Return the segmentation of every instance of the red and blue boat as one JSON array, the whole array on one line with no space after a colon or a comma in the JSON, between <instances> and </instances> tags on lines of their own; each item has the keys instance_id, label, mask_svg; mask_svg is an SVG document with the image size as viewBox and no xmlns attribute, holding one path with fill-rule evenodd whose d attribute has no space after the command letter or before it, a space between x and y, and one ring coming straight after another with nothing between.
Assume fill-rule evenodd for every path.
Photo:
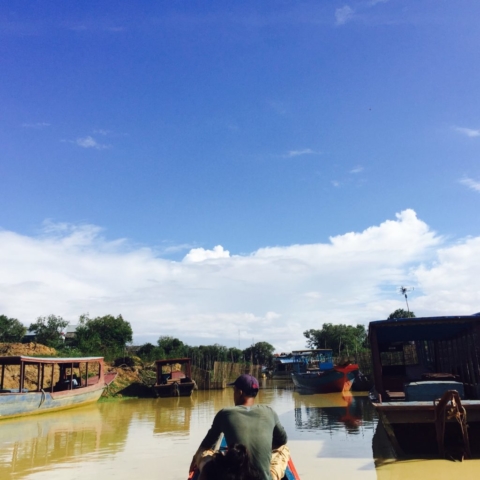
<instances>
[{"instance_id":1,"label":"red and blue boat","mask_svg":"<svg viewBox=\"0 0 480 480\"><path fill-rule=\"evenodd\" d=\"M359 369L358 364L334 365L333 360L333 353L331 349L319 349L315 350L304 350L292 352L300 360L298 363L299 368L296 372L292 372L291 376L296 389L306 391L312 393L322 393L320 394L343 392L351 390L353 381L358 374ZM309 353L309 355L304 354Z\"/></svg>"}]
</instances>

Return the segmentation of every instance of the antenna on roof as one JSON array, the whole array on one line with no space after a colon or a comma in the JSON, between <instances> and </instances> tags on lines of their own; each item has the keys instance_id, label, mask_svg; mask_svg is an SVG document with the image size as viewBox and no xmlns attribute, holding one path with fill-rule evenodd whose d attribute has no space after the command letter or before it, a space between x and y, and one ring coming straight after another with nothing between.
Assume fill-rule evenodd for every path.
<instances>
[{"instance_id":1,"label":"antenna on roof","mask_svg":"<svg viewBox=\"0 0 480 480\"><path fill-rule=\"evenodd\" d=\"M403 295L404 295L406 302L408 312L410 313L409 308L407 296L407 292L415 290L414 289L414 287L410 287L402 286L400 287L399 288L399 292Z\"/></svg>"}]
</instances>

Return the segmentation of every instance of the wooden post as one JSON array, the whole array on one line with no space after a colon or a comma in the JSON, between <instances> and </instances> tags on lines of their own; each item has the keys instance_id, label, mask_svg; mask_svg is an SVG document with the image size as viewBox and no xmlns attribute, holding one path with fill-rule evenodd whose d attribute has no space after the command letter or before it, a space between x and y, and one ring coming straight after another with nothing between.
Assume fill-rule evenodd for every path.
<instances>
[{"instance_id":1,"label":"wooden post","mask_svg":"<svg viewBox=\"0 0 480 480\"><path fill-rule=\"evenodd\" d=\"M37 364L37 391L39 391L41 390L40 386L41 368L40 364Z\"/></svg>"},{"instance_id":2,"label":"wooden post","mask_svg":"<svg viewBox=\"0 0 480 480\"><path fill-rule=\"evenodd\" d=\"M42 363L41 366L41 390L43 390L44 378L44 370L45 364Z\"/></svg>"},{"instance_id":3,"label":"wooden post","mask_svg":"<svg viewBox=\"0 0 480 480\"><path fill-rule=\"evenodd\" d=\"M86 379L86 386L88 386L88 367L89 365L87 361L86 364L86 375L85 373Z\"/></svg>"},{"instance_id":4,"label":"wooden post","mask_svg":"<svg viewBox=\"0 0 480 480\"><path fill-rule=\"evenodd\" d=\"M54 370L55 364L52 363L51 381L51 391L53 394L54 386Z\"/></svg>"},{"instance_id":5,"label":"wooden post","mask_svg":"<svg viewBox=\"0 0 480 480\"><path fill-rule=\"evenodd\" d=\"M0 388L3 389L4 387L4 376L5 368L5 364L2 364L1 382L1 386Z\"/></svg>"},{"instance_id":6,"label":"wooden post","mask_svg":"<svg viewBox=\"0 0 480 480\"><path fill-rule=\"evenodd\" d=\"M465 382L467 378L465 366L465 351L462 344L462 340L461 337L457 337L456 340L456 347L458 354L458 362L460 370L460 374L462 383L466 383Z\"/></svg>"},{"instance_id":7,"label":"wooden post","mask_svg":"<svg viewBox=\"0 0 480 480\"><path fill-rule=\"evenodd\" d=\"M21 393L23 388L24 383L25 367L24 363L22 361L20 364L20 378L19 393Z\"/></svg>"},{"instance_id":8,"label":"wooden post","mask_svg":"<svg viewBox=\"0 0 480 480\"><path fill-rule=\"evenodd\" d=\"M376 328L372 326L370 333L370 340L372 356L372 367L375 387L378 393L384 395L384 392L382 376L382 369L381 360L377 338Z\"/></svg>"},{"instance_id":9,"label":"wooden post","mask_svg":"<svg viewBox=\"0 0 480 480\"><path fill-rule=\"evenodd\" d=\"M472 351L474 348L474 343L472 337L471 339L472 333L470 332L466 335L467 345L467 352L468 358L469 374L470 382L472 386L476 384L476 379L474 370L473 361Z\"/></svg>"}]
</instances>

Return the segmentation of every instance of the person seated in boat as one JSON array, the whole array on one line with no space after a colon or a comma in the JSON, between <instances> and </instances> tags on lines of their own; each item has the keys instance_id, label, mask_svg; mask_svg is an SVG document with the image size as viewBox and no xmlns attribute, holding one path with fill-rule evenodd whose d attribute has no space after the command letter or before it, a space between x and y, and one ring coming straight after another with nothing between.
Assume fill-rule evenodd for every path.
<instances>
[{"instance_id":1,"label":"person seated in boat","mask_svg":"<svg viewBox=\"0 0 480 480\"><path fill-rule=\"evenodd\" d=\"M267 405L255 405L255 401L259 388L258 380L251 375L245 374L240 376L230 385L234 385L233 398L235 406L224 408L217 413L210 429L203 440L192 461L190 471L194 469L197 465L201 467L202 458L216 454L213 448L223 433L228 445L235 444L243 444L250 453L250 458L253 466L259 473L261 480L281 480L285 474L290 455L287 444L287 435L275 411Z\"/></svg>"},{"instance_id":2,"label":"person seated in boat","mask_svg":"<svg viewBox=\"0 0 480 480\"><path fill-rule=\"evenodd\" d=\"M229 446L225 452L217 452L213 455L204 457L202 468L199 480L262 480L262 477L252 463L247 450L245 446L240 444L234 444Z\"/></svg>"}]
</instances>

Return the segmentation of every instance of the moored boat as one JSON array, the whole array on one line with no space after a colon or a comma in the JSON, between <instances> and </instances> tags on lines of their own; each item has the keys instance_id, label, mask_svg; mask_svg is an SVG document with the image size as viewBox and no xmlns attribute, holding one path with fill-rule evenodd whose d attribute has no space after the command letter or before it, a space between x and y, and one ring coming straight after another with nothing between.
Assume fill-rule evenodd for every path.
<instances>
[{"instance_id":1,"label":"moored boat","mask_svg":"<svg viewBox=\"0 0 480 480\"><path fill-rule=\"evenodd\" d=\"M116 373L105 373L105 368L102 357L54 358L41 358L25 356L0 357L1 374L0 379L0 419L29 415L75 407L95 402L99 399L105 387L114 380Z\"/></svg>"},{"instance_id":2,"label":"moored boat","mask_svg":"<svg viewBox=\"0 0 480 480\"><path fill-rule=\"evenodd\" d=\"M333 353L331 349L319 349L317 350L302 351L292 352L302 356L304 364L303 370L292 372L291 377L296 388L300 390L305 390L312 393L331 393L348 391L351 389L353 381L358 372L358 364L334 365L333 360ZM305 358L305 352L310 352L309 356Z\"/></svg>"},{"instance_id":3,"label":"moored boat","mask_svg":"<svg viewBox=\"0 0 480 480\"><path fill-rule=\"evenodd\" d=\"M283 378L288 379L291 377L291 373L301 371L306 371L306 364L304 360L308 357L308 353L303 354L301 355L296 352L291 353L282 353L274 357L273 362L273 370L270 376L274 379L281 379Z\"/></svg>"},{"instance_id":4,"label":"moored boat","mask_svg":"<svg viewBox=\"0 0 480 480\"><path fill-rule=\"evenodd\" d=\"M191 358L174 358L176 359L158 360L155 362L156 366L156 383L152 387L155 396L160 397L190 396L196 385L191 375Z\"/></svg>"},{"instance_id":5,"label":"moored boat","mask_svg":"<svg viewBox=\"0 0 480 480\"><path fill-rule=\"evenodd\" d=\"M440 457L467 458L480 457L480 315L464 316L434 317L395 319L371 322L369 326L369 338L371 347L375 389L372 399L383 427L397 457Z\"/></svg>"}]
</instances>

